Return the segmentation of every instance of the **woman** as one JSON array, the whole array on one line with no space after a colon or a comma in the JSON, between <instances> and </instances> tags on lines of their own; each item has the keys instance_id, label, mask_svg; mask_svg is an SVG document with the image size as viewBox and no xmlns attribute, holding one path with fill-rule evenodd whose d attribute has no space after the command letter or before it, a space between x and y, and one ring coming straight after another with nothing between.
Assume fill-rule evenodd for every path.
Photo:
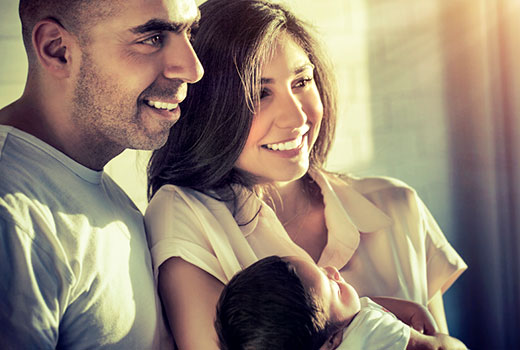
<instances>
[{"instance_id":1,"label":"woman","mask_svg":"<svg viewBox=\"0 0 520 350\"><path fill-rule=\"evenodd\" d=\"M213 324L215 306L222 288L236 272L265 256L274 255L296 255L313 260L321 266L332 265L363 295L374 296L383 295L409 299L428 306L438 324L439 330L448 333L441 295L467 266L449 244L415 191L401 182L385 178L369 178L359 179L327 173L322 168L333 136L336 113L334 85L318 45L298 19L278 5L259 0L209 0L200 7L202 20L193 44L206 71L203 79L192 87L183 106L183 117L172 129L167 144L153 154L149 167L149 190L151 199L145 218L160 293L174 337L180 349L217 349Z\"/></svg>"}]
</instances>

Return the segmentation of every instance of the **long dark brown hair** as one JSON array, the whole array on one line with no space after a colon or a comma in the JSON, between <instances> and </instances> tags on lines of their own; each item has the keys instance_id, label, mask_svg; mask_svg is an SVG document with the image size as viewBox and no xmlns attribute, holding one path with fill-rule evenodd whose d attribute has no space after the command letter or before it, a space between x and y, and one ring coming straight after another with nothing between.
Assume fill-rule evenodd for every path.
<instances>
[{"instance_id":1,"label":"long dark brown hair","mask_svg":"<svg viewBox=\"0 0 520 350\"><path fill-rule=\"evenodd\" d=\"M172 184L191 188L213 196L217 193L221 200L234 200L236 196L231 185L237 184L251 190L256 184L255 177L235 167L236 162L243 149L250 130L254 114L254 108L259 100L262 65L271 57L274 44L281 34L287 33L302 47L315 67L315 79L324 108L324 113L318 138L310 154L310 168L322 168L334 135L336 114L336 92L332 73L318 43L310 33L305 24L282 6L261 0L209 0L200 6L201 16L200 27L194 35L194 48L205 70L205 74L199 83L191 85L186 99L181 105L182 117L171 130L167 143L153 153L148 166L148 194L150 199L162 185Z\"/></svg>"}]
</instances>

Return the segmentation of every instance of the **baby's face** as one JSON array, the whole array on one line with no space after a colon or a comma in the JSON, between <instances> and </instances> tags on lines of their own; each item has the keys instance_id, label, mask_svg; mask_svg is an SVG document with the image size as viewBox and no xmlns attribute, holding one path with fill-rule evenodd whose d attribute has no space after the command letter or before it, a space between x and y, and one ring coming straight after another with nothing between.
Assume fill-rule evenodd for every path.
<instances>
[{"instance_id":1,"label":"baby's face","mask_svg":"<svg viewBox=\"0 0 520 350\"><path fill-rule=\"evenodd\" d=\"M293 265L305 288L311 291L323 307L327 319L332 322L339 322L348 325L355 315L359 312L360 308L359 296L353 287L344 280L336 268L329 266L320 268L315 264L307 260L296 257L285 257L284 259L288 261Z\"/></svg>"}]
</instances>

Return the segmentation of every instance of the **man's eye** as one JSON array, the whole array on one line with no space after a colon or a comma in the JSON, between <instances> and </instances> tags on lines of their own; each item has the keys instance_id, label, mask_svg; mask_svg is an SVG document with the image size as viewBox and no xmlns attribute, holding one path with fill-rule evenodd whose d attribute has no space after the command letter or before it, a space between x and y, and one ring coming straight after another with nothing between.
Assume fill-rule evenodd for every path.
<instances>
[{"instance_id":1,"label":"man's eye","mask_svg":"<svg viewBox=\"0 0 520 350\"><path fill-rule=\"evenodd\" d=\"M191 43L193 44L196 35L199 28L197 25L195 25L191 27L187 30L187 36Z\"/></svg>"},{"instance_id":2,"label":"man's eye","mask_svg":"<svg viewBox=\"0 0 520 350\"><path fill-rule=\"evenodd\" d=\"M140 42L140 43L156 47L162 47L164 41L164 37L163 34L156 34Z\"/></svg>"}]
</instances>

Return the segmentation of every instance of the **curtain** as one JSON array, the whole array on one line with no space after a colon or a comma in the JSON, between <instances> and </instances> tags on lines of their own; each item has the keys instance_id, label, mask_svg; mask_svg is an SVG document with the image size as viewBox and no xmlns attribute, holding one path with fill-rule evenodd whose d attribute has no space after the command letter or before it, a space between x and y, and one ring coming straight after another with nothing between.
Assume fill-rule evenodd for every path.
<instances>
[{"instance_id":1,"label":"curtain","mask_svg":"<svg viewBox=\"0 0 520 350\"><path fill-rule=\"evenodd\" d=\"M449 127L452 170L451 176L455 225L463 254L470 268L462 277L456 290L458 305L453 305L460 310L460 336L471 349L520 349L519 329L520 301L519 237L520 179L520 124L520 42L517 38L520 31L520 2L513 0L456 0L443 3L440 18L444 47L446 95L446 115Z\"/></svg>"}]
</instances>

